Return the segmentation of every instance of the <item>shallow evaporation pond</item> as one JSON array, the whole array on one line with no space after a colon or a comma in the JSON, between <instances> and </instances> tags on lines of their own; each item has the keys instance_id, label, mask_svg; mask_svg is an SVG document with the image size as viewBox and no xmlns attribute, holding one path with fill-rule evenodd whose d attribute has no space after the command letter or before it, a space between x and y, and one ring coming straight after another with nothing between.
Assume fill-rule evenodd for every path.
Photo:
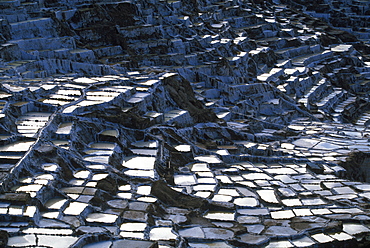
<instances>
[{"instance_id":1,"label":"shallow evaporation pond","mask_svg":"<svg viewBox=\"0 0 370 248\"><path fill-rule=\"evenodd\" d=\"M258 200L252 197L244 197L242 198L237 198L234 200L234 204L238 205L239 206L255 207L259 205L259 204Z\"/></svg>"},{"instance_id":2,"label":"shallow evaporation pond","mask_svg":"<svg viewBox=\"0 0 370 248\"><path fill-rule=\"evenodd\" d=\"M154 197L145 196L137 198L138 201L150 203L155 203L157 200L158 199Z\"/></svg>"},{"instance_id":3,"label":"shallow evaporation pond","mask_svg":"<svg viewBox=\"0 0 370 248\"><path fill-rule=\"evenodd\" d=\"M61 209L63 205L67 202L67 200L63 198L54 198L49 200L45 203L45 207L47 207L49 209L57 209L57 210Z\"/></svg>"},{"instance_id":4,"label":"shallow evaporation pond","mask_svg":"<svg viewBox=\"0 0 370 248\"><path fill-rule=\"evenodd\" d=\"M73 80L73 81L77 83L88 84L93 84L99 82L99 81L84 77L80 78L77 78Z\"/></svg>"},{"instance_id":5,"label":"shallow evaporation pond","mask_svg":"<svg viewBox=\"0 0 370 248\"><path fill-rule=\"evenodd\" d=\"M144 231L147 226L147 224L145 223L137 223L131 222L133 223L124 223L120 226L120 230L123 231L133 231L140 232Z\"/></svg>"},{"instance_id":6,"label":"shallow evaporation pond","mask_svg":"<svg viewBox=\"0 0 370 248\"><path fill-rule=\"evenodd\" d=\"M316 139L300 138L302 139L298 139L293 142L294 145L297 146L302 147L311 148L318 144L319 142L320 141Z\"/></svg>"},{"instance_id":7,"label":"shallow evaporation pond","mask_svg":"<svg viewBox=\"0 0 370 248\"><path fill-rule=\"evenodd\" d=\"M53 140L51 141L55 146L64 147L69 147L69 141L67 140Z\"/></svg>"},{"instance_id":8,"label":"shallow evaporation pond","mask_svg":"<svg viewBox=\"0 0 370 248\"><path fill-rule=\"evenodd\" d=\"M194 195L198 197L205 198L207 198L213 193L209 191L199 191L194 194Z\"/></svg>"},{"instance_id":9,"label":"shallow evaporation pond","mask_svg":"<svg viewBox=\"0 0 370 248\"><path fill-rule=\"evenodd\" d=\"M104 103L104 101L98 101L88 100L84 100L80 102L76 105L79 106L86 106L84 107L89 106L96 105Z\"/></svg>"},{"instance_id":10,"label":"shallow evaporation pond","mask_svg":"<svg viewBox=\"0 0 370 248\"><path fill-rule=\"evenodd\" d=\"M103 149L112 150L116 147L116 143L108 142L100 142L96 143L92 143L88 146L91 148L98 149Z\"/></svg>"},{"instance_id":11,"label":"shallow evaporation pond","mask_svg":"<svg viewBox=\"0 0 370 248\"><path fill-rule=\"evenodd\" d=\"M123 166L130 169L149 170L153 170L156 158L154 157L136 156L134 157L129 157L127 160L123 161L122 166Z\"/></svg>"},{"instance_id":12,"label":"shallow evaporation pond","mask_svg":"<svg viewBox=\"0 0 370 248\"><path fill-rule=\"evenodd\" d=\"M232 221L234 221L235 217L235 213L233 212L209 212L203 216L206 217L204 218L215 220Z\"/></svg>"},{"instance_id":13,"label":"shallow evaporation pond","mask_svg":"<svg viewBox=\"0 0 370 248\"><path fill-rule=\"evenodd\" d=\"M102 174L95 174L93 175L91 180L96 181L97 181L101 180L105 178L110 174L104 173L100 173Z\"/></svg>"},{"instance_id":14,"label":"shallow evaporation pond","mask_svg":"<svg viewBox=\"0 0 370 248\"><path fill-rule=\"evenodd\" d=\"M228 243L222 242L205 242L195 243L189 242L190 247L195 248L231 248L235 247L227 244Z\"/></svg>"},{"instance_id":15,"label":"shallow evaporation pond","mask_svg":"<svg viewBox=\"0 0 370 248\"><path fill-rule=\"evenodd\" d=\"M152 178L156 177L155 176L154 171L152 170L136 170L130 169L132 170L128 170L124 172L125 175L133 177Z\"/></svg>"},{"instance_id":16,"label":"shallow evaporation pond","mask_svg":"<svg viewBox=\"0 0 370 248\"><path fill-rule=\"evenodd\" d=\"M99 163L108 164L109 162L109 160L110 156L85 156L84 159L86 161L94 163Z\"/></svg>"},{"instance_id":17,"label":"shallow evaporation pond","mask_svg":"<svg viewBox=\"0 0 370 248\"><path fill-rule=\"evenodd\" d=\"M335 144L334 144L326 142L321 142L313 147L315 148L313 149L329 150L335 150L340 148L343 147Z\"/></svg>"},{"instance_id":18,"label":"shallow evaporation pond","mask_svg":"<svg viewBox=\"0 0 370 248\"><path fill-rule=\"evenodd\" d=\"M233 199L232 196L228 195L226 195L216 194L212 199L212 201L225 202L229 202Z\"/></svg>"},{"instance_id":19,"label":"shallow evaporation pond","mask_svg":"<svg viewBox=\"0 0 370 248\"><path fill-rule=\"evenodd\" d=\"M75 202L71 202L68 207L64 210L64 214L68 215L72 215L76 216L81 214L88 206L88 204L87 203Z\"/></svg>"},{"instance_id":20,"label":"shallow evaporation pond","mask_svg":"<svg viewBox=\"0 0 370 248\"><path fill-rule=\"evenodd\" d=\"M217 164L222 163L224 162L220 160L217 156L213 155L204 155L206 156L202 156L194 157L194 160L198 160L199 161L208 163L213 164Z\"/></svg>"},{"instance_id":21,"label":"shallow evaporation pond","mask_svg":"<svg viewBox=\"0 0 370 248\"><path fill-rule=\"evenodd\" d=\"M116 129L107 129L109 130L105 130L100 133L100 135L105 136L109 136L117 138L119 137L119 131Z\"/></svg>"},{"instance_id":22,"label":"shallow evaporation pond","mask_svg":"<svg viewBox=\"0 0 370 248\"><path fill-rule=\"evenodd\" d=\"M116 221L118 217L119 216L111 214L97 213L91 213L93 214L89 214L86 219L87 222L91 222L108 223L112 223L116 222Z\"/></svg>"},{"instance_id":23,"label":"shallow evaporation pond","mask_svg":"<svg viewBox=\"0 0 370 248\"><path fill-rule=\"evenodd\" d=\"M185 186L197 184L195 175L174 175L174 183L177 185Z\"/></svg>"},{"instance_id":24,"label":"shallow evaporation pond","mask_svg":"<svg viewBox=\"0 0 370 248\"><path fill-rule=\"evenodd\" d=\"M58 128L56 132L56 134L63 134L67 135L70 134L73 124L73 122L66 122L68 123L63 123L59 124Z\"/></svg>"},{"instance_id":25,"label":"shallow evaporation pond","mask_svg":"<svg viewBox=\"0 0 370 248\"><path fill-rule=\"evenodd\" d=\"M90 173L90 171L86 170L82 170L78 171L74 173L74 177L77 178L85 179L89 177Z\"/></svg>"},{"instance_id":26,"label":"shallow evaporation pond","mask_svg":"<svg viewBox=\"0 0 370 248\"><path fill-rule=\"evenodd\" d=\"M146 156L156 156L157 154L157 149L141 149L138 148L134 149L130 149L134 154Z\"/></svg>"},{"instance_id":27,"label":"shallow evaporation pond","mask_svg":"<svg viewBox=\"0 0 370 248\"><path fill-rule=\"evenodd\" d=\"M209 167L208 167L207 163L196 163L194 164L193 164L189 166L191 170L191 171L196 172L206 172L210 171Z\"/></svg>"},{"instance_id":28,"label":"shallow evaporation pond","mask_svg":"<svg viewBox=\"0 0 370 248\"><path fill-rule=\"evenodd\" d=\"M44 163L46 164L42 164L42 166L45 171L56 172L58 170L59 166L58 164L54 163Z\"/></svg>"},{"instance_id":29,"label":"shallow evaporation pond","mask_svg":"<svg viewBox=\"0 0 370 248\"><path fill-rule=\"evenodd\" d=\"M172 232L172 227L156 227L152 229L151 228L149 235L150 239L153 240L175 240L177 237L177 235Z\"/></svg>"},{"instance_id":30,"label":"shallow evaporation pond","mask_svg":"<svg viewBox=\"0 0 370 248\"><path fill-rule=\"evenodd\" d=\"M140 195L150 195L151 191L151 188L153 188L149 185L141 185L143 186L138 186L137 190L137 194Z\"/></svg>"},{"instance_id":31,"label":"shallow evaporation pond","mask_svg":"<svg viewBox=\"0 0 370 248\"><path fill-rule=\"evenodd\" d=\"M93 164L89 165L86 165L86 168L93 170L105 170L106 168L106 166L102 164Z\"/></svg>"},{"instance_id":32,"label":"shallow evaporation pond","mask_svg":"<svg viewBox=\"0 0 370 248\"><path fill-rule=\"evenodd\" d=\"M17 187L16 192L38 192L43 186L44 185L36 184L28 184L30 185L21 186Z\"/></svg>"},{"instance_id":33,"label":"shallow evaporation pond","mask_svg":"<svg viewBox=\"0 0 370 248\"><path fill-rule=\"evenodd\" d=\"M250 180L272 180L272 178L268 175L264 173L244 173L243 176L245 179Z\"/></svg>"},{"instance_id":34,"label":"shallow evaporation pond","mask_svg":"<svg viewBox=\"0 0 370 248\"><path fill-rule=\"evenodd\" d=\"M157 148L158 146L158 142L156 141L137 141L139 142L135 142L130 145L141 148Z\"/></svg>"},{"instance_id":35,"label":"shallow evaporation pond","mask_svg":"<svg viewBox=\"0 0 370 248\"><path fill-rule=\"evenodd\" d=\"M273 190L257 190L258 195L262 198L261 199L265 201L270 203L274 203L278 204L279 202L277 198L276 199L275 191Z\"/></svg>"},{"instance_id":36,"label":"shallow evaporation pond","mask_svg":"<svg viewBox=\"0 0 370 248\"><path fill-rule=\"evenodd\" d=\"M0 152L24 152L28 151L31 146L36 142L34 141L16 141L18 142L11 143L7 145L0 147Z\"/></svg>"},{"instance_id":37,"label":"shallow evaporation pond","mask_svg":"<svg viewBox=\"0 0 370 248\"><path fill-rule=\"evenodd\" d=\"M189 145L177 145L176 147L175 145L175 149L180 152L185 152L183 153L191 152L191 146Z\"/></svg>"},{"instance_id":38,"label":"shallow evaporation pond","mask_svg":"<svg viewBox=\"0 0 370 248\"><path fill-rule=\"evenodd\" d=\"M89 155L94 155L99 156L103 155L104 156L108 156L112 155L113 151L109 150L105 150L93 149L86 149L82 152L84 152L84 154Z\"/></svg>"}]
</instances>

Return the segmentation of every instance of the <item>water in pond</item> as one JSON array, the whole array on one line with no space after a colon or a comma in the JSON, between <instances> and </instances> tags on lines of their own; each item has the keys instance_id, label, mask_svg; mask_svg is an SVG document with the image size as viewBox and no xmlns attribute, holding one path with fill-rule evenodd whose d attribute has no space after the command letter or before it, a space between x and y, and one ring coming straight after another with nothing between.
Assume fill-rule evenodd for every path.
<instances>
[{"instance_id":1,"label":"water in pond","mask_svg":"<svg viewBox=\"0 0 370 248\"><path fill-rule=\"evenodd\" d=\"M158 146L158 142L156 141L139 141L131 144L133 145L131 146L143 148L145 147L146 148L157 148Z\"/></svg>"},{"instance_id":2,"label":"water in pond","mask_svg":"<svg viewBox=\"0 0 370 248\"><path fill-rule=\"evenodd\" d=\"M203 216L206 217L204 218L215 220L230 221L234 221L235 217L235 213L233 212L209 212Z\"/></svg>"},{"instance_id":3,"label":"water in pond","mask_svg":"<svg viewBox=\"0 0 370 248\"><path fill-rule=\"evenodd\" d=\"M63 205L67 202L67 200L63 198L53 198L55 199L51 199L45 203L45 207L47 207L49 209L61 209Z\"/></svg>"},{"instance_id":4,"label":"water in pond","mask_svg":"<svg viewBox=\"0 0 370 248\"><path fill-rule=\"evenodd\" d=\"M119 216L111 214L97 213L92 213L88 215L86 219L87 222L91 222L108 223L112 223L116 222L116 221L118 217Z\"/></svg>"},{"instance_id":5,"label":"water in pond","mask_svg":"<svg viewBox=\"0 0 370 248\"><path fill-rule=\"evenodd\" d=\"M177 145L176 147L175 145L175 149L180 152L191 152L191 146L189 145Z\"/></svg>"},{"instance_id":6,"label":"water in pond","mask_svg":"<svg viewBox=\"0 0 370 248\"><path fill-rule=\"evenodd\" d=\"M217 156L213 155L205 155L203 156L199 156L194 158L194 159L199 161L208 163L213 164L218 164L223 163L222 160L220 160Z\"/></svg>"},{"instance_id":7,"label":"water in pond","mask_svg":"<svg viewBox=\"0 0 370 248\"><path fill-rule=\"evenodd\" d=\"M258 200L252 197L244 197L242 198L237 198L234 200L234 204L238 205L239 206L255 207L259 205L259 204Z\"/></svg>"},{"instance_id":8,"label":"water in pond","mask_svg":"<svg viewBox=\"0 0 370 248\"><path fill-rule=\"evenodd\" d=\"M124 172L125 175L135 177L152 178L154 178L154 171L152 170L136 170L130 169L132 170L128 170Z\"/></svg>"},{"instance_id":9,"label":"water in pond","mask_svg":"<svg viewBox=\"0 0 370 248\"><path fill-rule=\"evenodd\" d=\"M144 231L147 226L147 224L145 223L137 223L134 222L130 223L124 223L120 226L120 230L123 231L136 231L140 232Z\"/></svg>"},{"instance_id":10,"label":"water in pond","mask_svg":"<svg viewBox=\"0 0 370 248\"><path fill-rule=\"evenodd\" d=\"M59 169L59 165L54 163L44 163L46 164L42 164L43 169L46 171L54 172L57 171L58 167Z\"/></svg>"},{"instance_id":11,"label":"water in pond","mask_svg":"<svg viewBox=\"0 0 370 248\"><path fill-rule=\"evenodd\" d=\"M174 183L177 185L185 186L186 185L192 185L196 184L196 177L193 175L174 175Z\"/></svg>"},{"instance_id":12,"label":"water in pond","mask_svg":"<svg viewBox=\"0 0 370 248\"><path fill-rule=\"evenodd\" d=\"M174 240L178 237L172 232L172 227L156 227L150 230L149 236L151 240Z\"/></svg>"},{"instance_id":13,"label":"water in pond","mask_svg":"<svg viewBox=\"0 0 370 248\"><path fill-rule=\"evenodd\" d=\"M277 198L276 199L275 191L273 190L257 190L258 195L262 198L261 199L269 203L274 203L278 204L279 202Z\"/></svg>"},{"instance_id":14,"label":"water in pond","mask_svg":"<svg viewBox=\"0 0 370 248\"><path fill-rule=\"evenodd\" d=\"M66 122L68 123L63 123L59 124L58 128L56 132L56 134L63 134L67 135L70 134L73 124L73 122Z\"/></svg>"},{"instance_id":15,"label":"water in pond","mask_svg":"<svg viewBox=\"0 0 370 248\"><path fill-rule=\"evenodd\" d=\"M105 136L109 136L117 138L119 137L119 131L116 129L108 129L110 130L105 130L100 133L100 135Z\"/></svg>"},{"instance_id":16,"label":"water in pond","mask_svg":"<svg viewBox=\"0 0 370 248\"><path fill-rule=\"evenodd\" d=\"M99 142L97 143L92 143L88 146L91 148L98 149L102 149L113 150L115 148L116 144L117 143L105 142Z\"/></svg>"},{"instance_id":17,"label":"water in pond","mask_svg":"<svg viewBox=\"0 0 370 248\"><path fill-rule=\"evenodd\" d=\"M88 205L87 203L75 202L71 202L68 207L64 210L64 214L68 215L72 215L76 216L81 214L85 209Z\"/></svg>"},{"instance_id":18,"label":"water in pond","mask_svg":"<svg viewBox=\"0 0 370 248\"><path fill-rule=\"evenodd\" d=\"M124 161L123 161L122 165L127 168L134 169L146 170L150 170L154 169L154 164L156 159L157 158L153 157L136 156L132 157L131 157Z\"/></svg>"},{"instance_id":19,"label":"water in pond","mask_svg":"<svg viewBox=\"0 0 370 248\"><path fill-rule=\"evenodd\" d=\"M35 141L17 141L12 143L11 143L7 145L3 146L0 147L0 152L24 152L28 151L29 148L33 145Z\"/></svg>"}]
</instances>

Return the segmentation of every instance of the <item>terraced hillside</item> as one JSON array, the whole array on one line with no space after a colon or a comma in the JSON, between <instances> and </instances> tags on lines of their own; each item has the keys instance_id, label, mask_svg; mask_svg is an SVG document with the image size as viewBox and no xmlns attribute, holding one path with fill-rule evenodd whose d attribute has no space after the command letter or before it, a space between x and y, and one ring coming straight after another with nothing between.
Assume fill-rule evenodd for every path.
<instances>
[{"instance_id":1,"label":"terraced hillside","mask_svg":"<svg viewBox=\"0 0 370 248\"><path fill-rule=\"evenodd\" d=\"M141 247L368 247L370 234L370 172L369 168L370 80L370 52L366 27L357 28L366 12L365 8L349 9L350 1L322 1L320 6L330 9L325 13L309 1L205 0L167 0L105 1L89 0L39 1L8 0L0 2L0 228L0 247L84 247L88 248ZM344 9L348 19L338 23L335 14Z\"/></svg>"}]
</instances>

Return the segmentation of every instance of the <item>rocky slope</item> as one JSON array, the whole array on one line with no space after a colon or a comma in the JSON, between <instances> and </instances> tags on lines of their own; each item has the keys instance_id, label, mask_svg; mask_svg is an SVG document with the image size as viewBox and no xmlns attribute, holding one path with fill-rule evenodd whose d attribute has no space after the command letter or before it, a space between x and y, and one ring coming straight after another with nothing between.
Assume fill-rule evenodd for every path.
<instances>
[{"instance_id":1,"label":"rocky slope","mask_svg":"<svg viewBox=\"0 0 370 248\"><path fill-rule=\"evenodd\" d=\"M370 229L368 163L370 66L368 36L350 32L331 26L310 1L259 1L255 0L207 1L177 1L143 0L118 2L85 0L45 1L0 0L1 38L0 67L0 179L0 242L10 247L330 247L367 246ZM347 9L349 1L322 1L322 6L337 14L340 8L346 9L350 20L338 26L357 24L367 12ZM327 21L333 23L334 14Z\"/></svg>"}]
</instances>

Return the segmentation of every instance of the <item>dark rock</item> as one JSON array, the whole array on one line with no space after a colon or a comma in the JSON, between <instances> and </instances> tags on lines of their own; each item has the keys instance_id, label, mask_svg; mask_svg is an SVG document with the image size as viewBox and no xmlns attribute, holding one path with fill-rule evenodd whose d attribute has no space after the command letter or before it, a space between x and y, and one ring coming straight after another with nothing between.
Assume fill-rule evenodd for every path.
<instances>
[{"instance_id":1,"label":"dark rock","mask_svg":"<svg viewBox=\"0 0 370 248\"><path fill-rule=\"evenodd\" d=\"M324 166L321 164L310 162L308 162L306 166L306 168L313 172L317 174L323 174L324 170Z\"/></svg>"},{"instance_id":2,"label":"dark rock","mask_svg":"<svg viewBox=\"0 0 370 248\"><path fill-rule=\"evenodd\" d=\"M8 242L9 236L8 232L4 230L0 230L0 247L6 247L6 246Z\"/></svg>"},{"instance_id":3,"label":"dark rock","mask_svg":"<svg viewBox=\"0 0 370 248\"><path fill-rule=\"evenodd\" d=\"M158 248L158 244L157 242L149 241L130 240L115 240L117 241L113 241L111 248L120 248L124 247L137 248Z\"/></svg>"},{"instance_id":4,"label":"dark rock","mask_svg":"<svg viewBox=\"0 0 370 248\"><path fill-rule=\"evenodd\" d=\"M96 187L103 190L108 192L112 195L114 195L116 194L118 190L118 186L116 180L110 176L107 177L103 179L98 181Z\"/></svg>"},{"instance_id":5,"label":"dark rock","mask_svg":"<svg viewBox=\"0 0 370 248\"><path fill-rule=\"evenodd\" d=\"M158 180L158 181L153 182L151 193L151 194L155 196L162 202L167 205L172 206L189 209L202 208L209 204L208 203L206 199L196 197L179 192L172 189L162 180Z\"/></svg>"},{"instance_id":6,"label":"dark rock","mask_svg":"<svg viewBox=\"0 0 370 248\"><path fill-rule=\"evenodd\" d=\"M365 182L370 182L370 154L365 152L357 151L359 152L354 152L350 153L346 161L340 163L339 165L343 167L347 171L346 176L348 179L353 180Z\"/></svg>"},{"instance_id":7,"label":"dark rock","mask_svg":"<svg viewBox=\"0 0 370 248\"><path fill-rule=\"evenodd\" d=\"M3 201L7 201L20 203L24 204L28 203L31 199L30 195L27 193L5 193L0 195L0 200Z\"/></svg>"}]
</instances>

